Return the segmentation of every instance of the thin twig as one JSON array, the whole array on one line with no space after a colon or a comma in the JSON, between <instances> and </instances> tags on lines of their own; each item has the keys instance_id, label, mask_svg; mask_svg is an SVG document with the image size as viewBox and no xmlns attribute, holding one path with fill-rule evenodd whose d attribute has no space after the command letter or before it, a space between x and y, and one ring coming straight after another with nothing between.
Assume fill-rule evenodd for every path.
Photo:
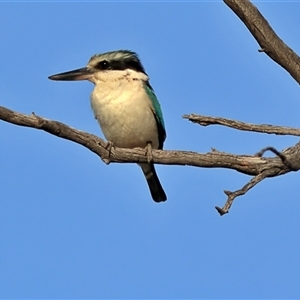
<instances>
[{"instance_id":1,"label":"thin twig","mask_svg":"<svg viewBox=\"0 0 300 300\"><path fill-rule=\"evenodd\" d=\"M297 171L299 170L298 166L294 166L287 158L284 154L273 147L267 147L263 149L262 150L255 154L255 156L262 157L266 151L270 151L272 152L280 158L283 164L287 166L291 171Z\"/></svg>"},{"instance_id":2,"label":"thin twig","mask_svg":"<svg viewBox=\"0 0 300 300\"><path fill-rule=\"evenodd\" d=\"M246 193L257 184L269 176L269 170L266 170L252 178L249 182L240 189L233 192L225 190L224 192L228 197L226 202L224 206L221 208L217 206L215 207L221 216L228 213L231 206L236 198L237 197L245 194Z\"/></svg>"}]
</instances>

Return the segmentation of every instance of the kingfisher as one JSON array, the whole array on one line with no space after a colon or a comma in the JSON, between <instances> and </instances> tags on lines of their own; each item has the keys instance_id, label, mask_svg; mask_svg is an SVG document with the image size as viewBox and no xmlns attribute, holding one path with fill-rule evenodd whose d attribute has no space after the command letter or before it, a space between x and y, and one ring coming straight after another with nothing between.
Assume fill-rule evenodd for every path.
<instances>
[{"instance_id":1,"label":"kingfisher","mask_svg":"<svg viewBox=\"0 0 300 300\"><path fill-rule=\"evenodd\" d=\"M88 80L94 84L94 88L91 94L91 107L105 137L109 143L113 146L124 148L133 148L138 147L145 148L148 155L148 163L141 163L139 164L147 181L150 191L152 197L155 202L162 202L167 200L166 196L155 170L153 162L151 160L151 153L152 149L163 149L163 144L166 138L166 131L161 107L152 87L149 82L149 78L136 52L125 50L119 50L94 55L90 59L86 67L50 76L48 78L52 80L68 81L83 80Z\"/></svg>"}]
</instances>

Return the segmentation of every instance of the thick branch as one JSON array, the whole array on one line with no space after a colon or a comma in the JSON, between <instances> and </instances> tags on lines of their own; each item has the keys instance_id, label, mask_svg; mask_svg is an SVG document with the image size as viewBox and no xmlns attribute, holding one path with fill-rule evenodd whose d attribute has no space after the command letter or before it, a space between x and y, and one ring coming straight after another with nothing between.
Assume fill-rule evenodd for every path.
<instances>
[{"instance_id":1,"label":"thick branch","mask_svg":"<svg viewBox=\"0 0 300 300\"><path fill-rule=\"evenodd\" d=\"M272 177L281 175L291 171L295 171L300 169L300 142L293 147L287 149L280 154L276 149L267 148L260 152L259 156L239 155L234 155L212 150L212 152L204 154L186 151L171 151L153 150L152 156L154 163L160 164L177 165L186 165L209 168L226 168L233 169L242 173L256 176L248 182L242 189L235 192L226 192L228 198L223 208L216 207L220 215L227 213L236 197L244 194L257 183L267 177ZM43 130L54 135L80 144L98 155L105 163L112 162L126 163L133 162L147 162L148 158L145 154L145 149L136 148L132 149L124 149L111 147L108 151L108 144L97 136L77 130L62 123L42 118L34 114L30 115L21 114L0 106L0 120L22 126L30 127ZM267 149L277 153L278 157L272 158L260 158Z\"/></svg>"},{"instance_id":2,"label":"thick branch","mask_svg":"<svg viewBox=\"0 0 300 300\"><path fill-rule=\"evenodd\" d=\"M189 115L185 115L182 117L189 120L202 126L217 125L221 125L240 130L244 131L248 131L280 135L287 135L300 136L300 129L289 127L276 126L267 124L262 124L258 125L258 124L247 123L239 121L218 117L203 116L201 115L191 114Z\"/></svg>"},{"instance_id":3,"label":"thick branch","mask_svg":"<svg viewBox=\"0 0 300 300\"><path fill-rule=\"evenodd\" d=\"M128 163L147 162L147 157L144 149L137 148L131 149L112 148L108 151L106 142L95 135L80 131L66 125L60 122L54 121L39 117L34 114L30 115L21 114L0 106L0 119L7 122L22 126L25 126L43 130L54 135L74 142L80 144L95 153L105 161ZM186 165L198 167L213 168L227 168L236 170L236 171L250 175L257 175L267 168L272 171L269 176L277 176L292 171L286 167L278 157L272 158L263 158L255 156L243 155L234 155L214 150L210 153L202 154L196 152L184 151L172 151L152 150L153 161L158 164L177 165Z\"/></svg>"},{"instance_id":4,"label":"thick branch","mask_svg":"<svg viewBox=\"0 0 300 300\"><path fill-rule=\"evenodd\" d=\"M248 0L223 0L234 12L241 20L247 27L259 44L261 48L261 52L265 52L268 56L290 73L291 76L300 84L300 60L299 56L280 39L271 27L267 21L262 15L256 7Z\"/></svg>"}]
</instances>

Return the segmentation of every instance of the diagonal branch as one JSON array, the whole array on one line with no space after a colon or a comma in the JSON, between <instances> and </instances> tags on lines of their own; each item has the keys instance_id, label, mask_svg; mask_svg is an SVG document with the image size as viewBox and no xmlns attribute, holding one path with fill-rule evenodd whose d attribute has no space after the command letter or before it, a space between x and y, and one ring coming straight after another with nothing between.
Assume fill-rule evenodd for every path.
<instances>
[{"instance_id":1,"label":"diagonal branch","mask_svg":"<svg viewBox=\"0 0 300 300\"><path fill-rule=\"evenodd\" d=\"M249 0L223 0L233 11L241 20L247 27L260 46L261 47L260 52L264 52L272 59L282 67L300 84L300 57L290 48L281 40L271 27L267 21L259 11Z\"/></svg>"},{"instance_id":2,"label":"diagonal branch","mask_svg":"<svg viewBox=\"0 0 300 300\"><path fill-rule=\"evenodd\" d=\"M225 190L224 192L228 197L226 202L224 206L221 208L217 206L215 207L221 216L229 212L229 208L230 209L233 202L237 197L245 194L252 188L257 184L267 178L270 170L267 169L262 172L254 177L245 185L240 189L233 192Z\"/></svg>"}]
</instances>

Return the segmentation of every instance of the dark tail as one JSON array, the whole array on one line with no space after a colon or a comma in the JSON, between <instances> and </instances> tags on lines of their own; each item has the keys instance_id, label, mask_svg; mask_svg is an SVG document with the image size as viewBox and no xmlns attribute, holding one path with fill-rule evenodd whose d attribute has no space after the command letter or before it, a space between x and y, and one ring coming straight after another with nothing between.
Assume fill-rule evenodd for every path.
<instances>
[{"instance_id":1,"label":"dark tail","mask_svg":"<svg viewBox=\"0 0 300 300\"><path fill-rule=\"evenodd\" d=\"M153 162L148 164L140 164L140 165L145 176L151 193L152 197L155 202L162 202L167 200L167 197L161 185L158 177L155 170Z\"/></svg>"}]
</instances>

